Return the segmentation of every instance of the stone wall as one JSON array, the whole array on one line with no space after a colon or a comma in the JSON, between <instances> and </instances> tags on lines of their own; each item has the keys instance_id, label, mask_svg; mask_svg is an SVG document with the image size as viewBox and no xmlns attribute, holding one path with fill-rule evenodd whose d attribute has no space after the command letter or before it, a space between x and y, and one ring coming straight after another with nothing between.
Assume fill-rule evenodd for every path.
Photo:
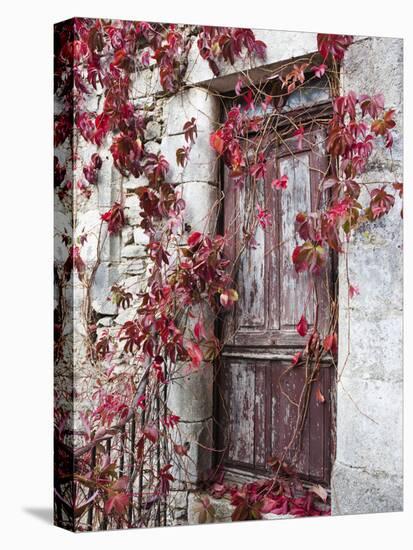
<instances>
[{"instance_id":1,"label":"stone wall","mask_svg":"<svg viewBox=\"0 0 413 550\"><path fill-rule=\"evenodd\" d=\"M340 316L339 373L337 416L337 453L332 490L335 514L397 510L402 508L402 435L401 431L402 389L402 262L400 209L396 207L389 216L354 236L350 246L349 280L360 288L360 294L349 304L348 300L346 264L340 263ZM225 64L220 77L214 79L207 63L200 58L195 43L190 50L185 90L171 97L160 94L157 71L152 66L139 74L132 85L136 105L152 118L145 131L145 148L152 152L162 151L170 164L168 180L180 188L187 205L185 219L191 230L215 231L220 192L217 158L209 144L209 136L220 120L220 102L214 90L222 92L233 88L241 70L256 79L284 63L316 51L316 34L279 31L256 31L256 37L268 44L267 61L259 66L238 61L234 67ZM106 143L98 151L104 163L90 200L76 207L74 235L88 232L88 240L81 252L84 262L91 264L96 261L96 248L101 215L116 201L124 201L128 222L119 236L106 236L91 295L92 307L96 315L97 337L107 330L115 334L123 323L134 316L134 306L122 311L108 299L112 284L119 283L135 293L144 288L147 275L146 238L139 225L137 188L146 183L145 178L122 178L114 167ZM181 443L189 443L188 472L174 472L178 481L174 487L174 517L170 518L171 524L186 520L187 490L210 465L212 441L212 414L213 370L206 368L169 387L169 406L180 418ZM402 88L402 43L399 39L358 39L346 54L343 66L343 83L346 90L373 94L384 90L386 105L396 108L399 133L401 128ZM82 343L85 334L82 319L85 290L77 279L72 289L74 306L76 379L79 388L92 382ZM402 180L402 142L398 137L393 150L393 165L389 166L380 151L371 159L365 181L384 181L391 178L390 169L395 167ZM198 137L190 153L190 160L185 168L178 167L175 161L176 149L184 145L183 124L193 116L197 119ZM66 258L59 244L60 233L71 230L71 217L56 202L57 261L63 266ZM98 148L79 138L79 153L85 163ZM88 100L97 105L103 100L98 92ZM74 182L81 178L81 164L78 173L73 175ZM58 151L62 162L68 151Z\"/></svg>"},{"instance_id":2,"label":"stone wall","mask_svg":"<svg viewBox=\"0 0 413 550\"><path fill-rule=\"evenodd\" d=\"M360 229L351 241L349 248L348 271L343 257L340 264L339 335L339 381L337 389L337 449L332 488L334 514L347 514L394 511L403 509L402 432L402 390L403 386L402 327L403 279L401 206L397 202L390 214L379 221ZM394 143L391 161L388 151L379 150L371 157L364 179L365 183L402 181L403 175L402 137L403 43L401 39L369 38L358 41L350 47L345 57L342 70L344 90L372 94L383 91L387 107L396 109L397 135ZM360 294L348 302L348 281L359 288Z\"/></svg>"}]
</instances>

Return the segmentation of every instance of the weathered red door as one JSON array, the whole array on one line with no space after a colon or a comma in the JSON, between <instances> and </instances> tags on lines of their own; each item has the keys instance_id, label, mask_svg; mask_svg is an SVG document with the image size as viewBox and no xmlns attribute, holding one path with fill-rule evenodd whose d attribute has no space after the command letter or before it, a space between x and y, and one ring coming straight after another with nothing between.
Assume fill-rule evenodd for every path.
<instances>
[{"instance_id":1,"label":"weathered red door","mask_svg":"<svg viewBox=\"0 0 413 550\"><path fill-rule=\"evenodd\" d=\"M228 253L235 263L239 257L239 267L236 271L236 283L240 298L234 310L225 317L223 324L223 336L225 344L222 363L219 369L217 400L219 424L218 447L225 450L221 459L226 470L238 474L264 475L269 472L269 460L282 457L291 442L297 420L297 406L305 377L305 366L287 370L295 353L303 348L305 341L296 331L296 326L308 302L309 281L305 273L296 274L291 258L296 242L294 225L296 213L312 211L320 199L319 184L328 167L324 149L324 130L317 130L306 133L303 149L298 150L295 138L287 139L278 147L271 138L266 153L268 171L265 181L258 181L252 204L249 196L250 184L248 180L240 191L229 178L224 177L224 229L231 238ZM331 468L335 375L335 369L327 362L322 364L317 382L313 384L308 411L302 434L285 455L286 462L293 463L300 477L328 484ZM255 207L256 202L266 207L272 215L272 225L264 229L259 226L254 237L258 246L241 251L244 243L242 221L248 208ZM331 263L319 282L320 324L327 320L328 295L331 291ZM287 189L275 190L270 186L271 180L285 173L289 181ZM321 404L314 396L318 387L326 400ZM309 323L313 322L311 307L305 312Z\"/></svg>"}]
</instances>

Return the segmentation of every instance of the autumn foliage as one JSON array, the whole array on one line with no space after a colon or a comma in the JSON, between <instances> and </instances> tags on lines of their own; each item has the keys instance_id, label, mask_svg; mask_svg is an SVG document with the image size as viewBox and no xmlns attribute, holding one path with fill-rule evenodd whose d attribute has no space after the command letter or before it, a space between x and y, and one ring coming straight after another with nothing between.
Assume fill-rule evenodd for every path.
<instances>
[{"instance_id":1,"label":"autumn foliage","mask_svg":"<svg viewBox=\"0 0 413 550\"><path fill-rule=\"evenodd\" d=\"M114 283L108 299L123 309L134 307L137 315L123 324L116 335L107 331L98 338L90 310L86 314L89 360L103 366L93 397L93 407L78 417L81 425L74 444L69 433L72 419L64 407L56 406L56 495L61 523L64 515L72 528L103 527L111 517L119 527L152 524L161 503L166 503L174 477L172 465L186 460L188 448L175 437L181 419L162 402L163 390L184 364L184 373L197 371L215 360L223 346L210 326L206 326L202 312L205 307L217 317L236 304L239 297L225 252L228 236L185 230L185 203L176 187L168 181L168 171L172 161L183 167L191 160L191 149L198 138L196 118L183 122L183 143L172 159L145 150L144 132L149 119L136 106L131 95L132 75L155 63L163 93L177 93L184 81L188 53L192 43L180 26L138 22L76 19L74 24L60 25L56 33L55 92L65 107L55 116L55 146L70 146L75 134L96 147L107 143L116 170L125 178L146 176L147 184L138 188L140 227L149 240L146 248L151 264L145 290L137 295ZM368 206L361 199L363 185L359 180L377 146L392 150L395 112L385 107L385 97L378 91L373 97L349 92L332 98L332 114L328 123L326 148L334 167L322 182L322 190L330 199L313 212L296 212L297 245L290 260L298 273L307 272L316 280L322 273L329 255L344 253L350 236L361 224L378 220L393 208L398 187L381 186L365 190ZM239 189L266 176L268 169L266 155L258 148L252 161L244 144L249 133L263 134L268 116L283 108L270 93L257 94L242 78L234 91L240 103L229 110L222 124L209 136L210 146L228 169L233 184ZM302 488L294 495L279 480L280 467L274 469L274 480L221 489L234 505L233 520L259 519L264 514L320 515L328 513L327 494L320 488L308 491ZM265 59L266 45L257 39L251 29L198 26L195 40L201 58L208 64L214 77L220 74L220 66L245 57ZM352 41L350 36L318 35L318 47L324 63L291 67L279 77L283 93L287 96L311 78L320 79L339 64ZM74 195L87 202L105 161L96 153L83 166L81 181L70 181L70 164L76 157L76 149L66 165L54 157L54 181L60 201L69 205ZM303 303L303 314L295 329L303 339L303 353L298 355L291 368L307 358L337 353L336 323L331 324L329 333L319 335L316 323L310 328L304 311L312 306ZM89 236L84 234L74 242L72 236L61 235L69 254L59 283L66 286L73 275L86 287L92 285L94 272L83 262L81 252ZM116 434L124 434L133 419L134 433L133 470L121 471L118 456L111 456L106 443ZM125 225L126 213L121 196L101 216L101 229L116 237ZM254 204L245 241L253 245L255 232L271 228L272 216L265 204ZM99 112L87 110L87 98L98 88L103 89L103 102ZM302 148L310 122L297 123L290 134ZM121 357L133 367L125 376L119 376L110 364L114 357ZM271 182L273 193L281 193L292 183L281 173ZM213 520L214 510L208 498L200 503L199 513L205 521ZM56 322L56 350L65 336ZM136 488L137 475L145 470L145 487ZM211 483L212 494L218 489L215 481ZM60 395L57 402L71 397Z\"/></svg>"}]
</instances>

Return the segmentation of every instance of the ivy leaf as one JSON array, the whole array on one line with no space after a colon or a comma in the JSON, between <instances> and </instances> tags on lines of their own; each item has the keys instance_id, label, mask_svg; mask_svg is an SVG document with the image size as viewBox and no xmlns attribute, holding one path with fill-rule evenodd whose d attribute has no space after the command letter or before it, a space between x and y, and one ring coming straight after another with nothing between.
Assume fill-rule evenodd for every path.
<instances>
[{"instance_id":1,"label":"ivy leaf","mask_svg":"<svg viewBox=\"0 0 413 550\"><path fill-rule=\"evenodd\" d=\"M183 169L186 165L189 157L189 148L185 147L181 147L176 150L176 162L178 166L182 166Z\"/></svg>"},{"instance_id":2,"label":"ivy leaf","mask_svg":"<svg viewBox=\"0 0 413 550\"><path fill-rule=\"evenodd\" d=\"M159 437L159 433L156 427L152 426L147 426L143 431L143 435L150 441L153 443L157 442Z\"/></svg>"},{"instance_id":3,"label":"ivy leaf","mask_svg":"<svg viewBox=\"0 0 413 550\"><path fill-rule=\"evenodd\" d=\"M318 49L325 60L329 54L337 61L341 61L347 48L353 43L353 36L349 35L324 34L318 33L317 38Z\"/></svg>"},{"instance_id":4,"label":"ivy leaf","mask_svg":"<svg viewBox=\"0 0 413 550\"><path fill-rule=\"evenodd\" d=\"M296 352L294 355L292 360L291 363L292 366L296 366L300 361L301 360L302 352Z\"/></svg>"},{"instance_id":5,"label":"ivy leaf","mask_svg":"<svg viewBox=\"0 0 413 550\"><path fill-rule=\"evenodd\" d=\"M215 149L216 152L221 156L223 152L225 147L225 142L224 142L222 130L219 130L210 135L210 143L211 147Z\"/></svg>"},{"instance_id":6,"label":"ivy leaf","mask_svg":"<svg viewBox=\"0 0 413 550\"><path fill-rule=\"evenodd\" d=\"M390 129L394 128L396 124L393 119L395 111L394 108L390 110L386 111L382 119L377 119L372 122L371 126L371 130L377 135L385 136Z\"/></svg>"},{"instance_id":7,"label":"ivy leaf","mask_svg":"<svg viewBox=\"0 0 413 550\"><path fill-rule=\"evenodd\" d=\"M384 109L384 94L378 94L374 96L362 95L359 98L359 103L362 111L362 115L369 114L373 118L377 118L378 114Z\"/></svg>"},{"instance_id":8,"label":"ivy leaf","mask_svg":"<svg viewBox=\"0 0 413 550\"><path fill-rule=\"evenodd\" d=\"M304 127L302 126L300 126L293 134L297 141L297 146L299 150L302 150L303 145Z\"/></svg>"},{"instance_id":9,"label":"ivy leaf","mask_svg":"<svg viewBox=\"0 0 413 550\"><path fill-rule=\"evenodd\" d=\"M323 347L325 351L330 351L334 354L336 354L338 349L337 344L337 333L333 333L328 335L324 338L323 345Z\"/></svg>"},{"instance_id":10,"label":"ivy leaf","mask_svg":"<svg viewBox=\"0 0 413 550\"><path fill-rule=\"evenodd\" d=\"M317 66L313 66L311 69L316 77L319 78L320 78L324 75L327 68L327 65L323 64L321 64Z\"/></svg>"},{"instance_id":11,"label":"ivy leaf","mask_svg":"<svg viewBox=\"0 0 413 550\"><path fill-rule=\"evenodd\" d=\"M287 188L288 181L288 177L285 173L281 178L277 179L274 179L271 183L272 188L274 188L278 190L285 189Z\"/></svg>"},{"instance_id":12,"label":"ivy leaf","mask_svg":"<svg viewBox=\"0 0 413 550\"><path fill-rule=\"evenodd\" d=\"M197 136L197 130L196 119L192 116L191 120L186 122L183 127L184 133L184 135L186 142L190 142L193 144L195 143L195 139Z\"/></svg>"},{"instance_id":13,"label":"ivy leaf","mask_svg":"<svg viewBox=\"0 0 413 550\"><path fill-rule=\"evenodd\" d=\"M174 444L174 451L180 456L187 456L189 448L189 443L187 442L183 445Z\"/></svg>"},{"instance_id":14,"label":"ivy leaf","mask_svg":"<svg viewBox=\"0 0 413 550\"><path fill-rule=\"evenodd\" d=\"M119 493L114 495L107 500L105 504L105 514L109 514L113 511L120 516L124 512L129 503L129 496L125 493Z\"/></svg>"},{"instance_id":15,"label":"ivy leaf","mask_svg":"<svg viewBox=\"0 0 413 550\"><path fill-rule=\"evenodd\" d=\"M189 247L193 248L197 245L199 244L202 239L202 233L195 231L188 237L188 241L187 242Z\"/></svg>"},{"instance_id":16,"label":"ivy leaf","mask_svg":"<svg viewBox=\"0 0 413 550\"><path fill-rule=\"evenodd\" d=\"M244 85L243 79L240 77L239 77L235 86L235 92L238 97L239 95L240 97L242 88Z\"/></svg>"},{"instance_id":17,"label":"ivy leaf","mask_svg":"<svg viewBox=\"0 0 413 550\"><path fill-rule=\"evenodd\" d=\"M220 302L223 307L231 307L236 300L237 302L239 297L237 291L234 289L227 289L220 294Z\"/></svg>"},{"instance_id":18,"label":"ivy leaf","mask_svg":"<svg viewBox=\"0 0 413 550\"><path fill-rule=\"evenodd\" d=\"M308 323L304 315L302 315L299 322L296 326L296 329L299 335L303 337L306 336L306 335L308 331Z\"/></svg>"},{"instance_id":19,"label":"ivy leaf","mask_svg":"<svg viewBox=\"0 0 413 550\"><path fill-rule=\"evenodd\" d=\"M316 399L317 403L321 404L325 402L325 398L321 391L320 386L318 386L316 392Z\"/></svg>"},{"instance_id":20,"label":"ivy leaf","mask_svg":"<svg viewBox=\"0 0 413 550\"><path fill-rule=\"evenodd\" d=\"M351 300L354 296L359 294L359 288L357 286L349 284L349 296Z\"/></svg>"},{"instance_id":21,"label":"ivy leaf","mask_svg":"<svg viewBox=\"0 0 413 550\"><path fill-rule=\"evenodd\" d=\"M206 338L206 334L204 325L201 319L195 324L194 329L194 334L196 338L198 341L202 338Z\"/></svg>"},{"instance_id":22,"label":"ivy leaf","mask_svg":"<svg viewBox=\"0 0 413 550\"><path fill-rule=\"evenodd\" d=\"M199 369L200 366L203 359L203 355L201 350L198 344L195 343L187 340L186 345L186 350L188 354L189 358L191 362L191 368L195 369L195 370Z\"/></svg>"}]
</instances>

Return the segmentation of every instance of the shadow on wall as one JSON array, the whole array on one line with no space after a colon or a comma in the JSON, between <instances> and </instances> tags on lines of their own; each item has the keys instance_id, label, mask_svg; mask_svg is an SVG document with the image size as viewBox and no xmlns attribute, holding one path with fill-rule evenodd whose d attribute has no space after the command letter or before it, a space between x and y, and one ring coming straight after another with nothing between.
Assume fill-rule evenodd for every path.
<instances>
[{"instance_id":1,"label":"shadow on wall","mask_svg":"<svg viewBox=\"0 0 413 550\"><path fill-rule=\"evenodd\" d=\"M50 507L31 507L27 508L24 508L23 511L28 514L40 520L49 524L49 525L53 524L53 509Z\"/></svg>"}]
</instances>

